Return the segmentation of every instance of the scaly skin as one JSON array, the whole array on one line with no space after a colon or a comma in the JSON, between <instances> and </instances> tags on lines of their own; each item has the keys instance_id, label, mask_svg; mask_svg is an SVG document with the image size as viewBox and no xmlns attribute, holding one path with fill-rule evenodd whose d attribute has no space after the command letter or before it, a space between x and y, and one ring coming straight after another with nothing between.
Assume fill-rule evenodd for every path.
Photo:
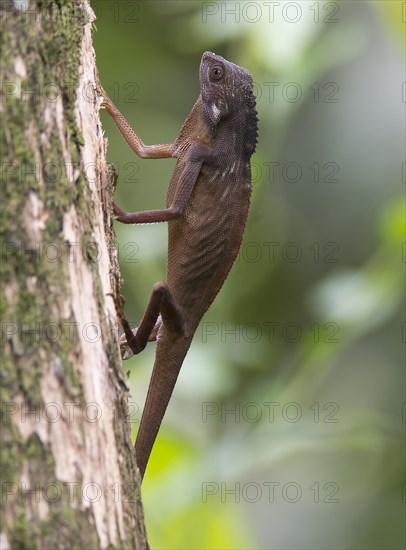
<instances>
[{"instance_id":1,"label":"scaly skin","mask_svg":"<svg viewBox=\"0 0 406 550\"><path fill-rule=\"evenodd\" d=\"M257 116L252 88L252 78L248 71L208 51L202 57L200 68L201 93L180 131L174 144L145 146L101 88L105 106L129 144L138 155L144 158L161 158L174 157L178 159L167 193L166 209L132 213L127 213L114 206L115 218L124 223L142 223L168 221L168 258L166 283L157 283L154 287L147 310L139 327L132 332L122 310L119 314L125 333L121 345L123 355L141 352L148 341L157 340L156 357L145 406L135 444L137 463L143 477L144 472L182 364L200 320L211 304L222 286L235 260L241 244L250 203L251 187L250 159L257 142Z\"/></svg>"}]
</instances>

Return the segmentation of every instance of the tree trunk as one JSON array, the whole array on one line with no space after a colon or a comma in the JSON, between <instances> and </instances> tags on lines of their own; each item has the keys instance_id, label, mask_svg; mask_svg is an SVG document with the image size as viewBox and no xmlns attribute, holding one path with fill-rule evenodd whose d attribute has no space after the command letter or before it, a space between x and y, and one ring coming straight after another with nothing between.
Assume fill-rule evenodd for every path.
<instances>
[{"instance_id":1,"label":"tree trunk","mask_svg":"<svg viewBox=\"0 0 406 550\"><path fill-rule=\"evenodd\" d=\"M1 549L146 548L147 544L127 408L127 389L119 352L114 298L118 293L120 280L110 213L114 184L105 161L105 147L98 112L99 101L94 92L96 69L91 37L93 14L86 0L2 2L2 96L1 101L2 191L2 341L5 359L1 372L2 428L2 531L0 537Z\"/></svg>"}]
</instances>

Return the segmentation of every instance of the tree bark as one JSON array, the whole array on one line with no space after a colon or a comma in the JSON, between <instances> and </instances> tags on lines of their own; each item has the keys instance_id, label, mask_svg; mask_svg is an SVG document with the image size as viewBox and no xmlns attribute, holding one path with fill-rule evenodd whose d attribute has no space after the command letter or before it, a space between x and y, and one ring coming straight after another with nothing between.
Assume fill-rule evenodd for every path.
<instances>
[{"instance_id":1,"label":"tree bark","mask_svg":"<svg viewBox=\"0 0 406 550\"><path fill-rule=\"evenodd\" d=\"M118 295L120 280L110 214L114 183L105 161L105 144L98 114L99 102L95 94L96 66L91 34L94 17L87 0L31 1L1 3L2 31L2 92L1 101L2 191L2 344L5 358L1 372L2 430L2 528L0 539L2 549L146 548L147 544L127 408L128 390L120 359L114 298Z\"/></svg>"}]
</instances>

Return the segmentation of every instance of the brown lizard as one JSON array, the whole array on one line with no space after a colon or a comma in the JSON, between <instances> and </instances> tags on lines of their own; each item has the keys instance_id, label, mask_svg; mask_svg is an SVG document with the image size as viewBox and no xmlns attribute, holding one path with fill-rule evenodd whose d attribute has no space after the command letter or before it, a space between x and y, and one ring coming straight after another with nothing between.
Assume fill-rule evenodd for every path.
<instances>
[{"instance_id":1,"label":"brown lizard","mask_svg":"<svg viewBox=\"0 0 406 550\"><path fill-rule=\"evenodd\" d=\"M258 122L252 77L248 71L210 52L204 52L200 66L200 95L182 127L174 144L145 146L102 88L103 104L114 120L130 147L142 158L177 158L177 163L168 189L165 209L139 212L124 212L114 204L114 215L117 220L127 224L168 222L168 248L167 281L155 284L144 316L139 326L133 332L120 306L119 316L125 332L121 340L121 350L124 359L143 350L148 341L157 340L156 356L145 405L135 445L137 463L142 477L184 359L200 320L211 304L222 286L238 253L246 224L251 192L251 176L250 159L256 147Z\"/></svg>"}]
</instances>

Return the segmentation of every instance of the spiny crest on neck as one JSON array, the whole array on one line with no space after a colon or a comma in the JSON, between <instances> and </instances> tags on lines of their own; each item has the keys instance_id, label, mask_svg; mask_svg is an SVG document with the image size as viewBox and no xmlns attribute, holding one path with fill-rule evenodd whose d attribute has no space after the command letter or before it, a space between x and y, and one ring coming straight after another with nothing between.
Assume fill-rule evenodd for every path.
<instances>
[{"instance_id":1,"label":"spiny crest on neck","mask_svg":"<svg viewBox=\"0 0 406 550\"><path fill-rule=\"evenodd\" d=\"M258 140L258 116L256 108L256 99L253 92L252 85L246 88L246 103L245 132L245 140L244 153L248 160L255 151Z\"/></svg>"}]
</instances>

